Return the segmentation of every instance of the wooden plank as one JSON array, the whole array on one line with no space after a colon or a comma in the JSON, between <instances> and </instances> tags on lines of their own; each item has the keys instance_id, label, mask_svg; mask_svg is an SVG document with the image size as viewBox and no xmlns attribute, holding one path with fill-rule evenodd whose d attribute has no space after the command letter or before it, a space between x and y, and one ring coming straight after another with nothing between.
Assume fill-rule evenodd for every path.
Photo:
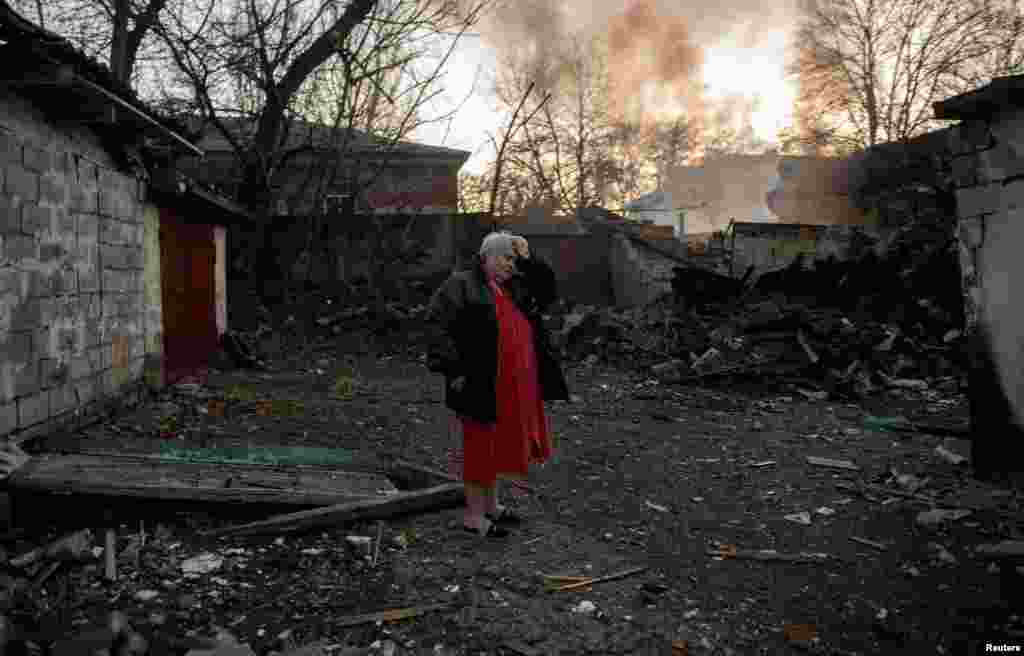
<instances>
[{"instance_id":1,"label":"wooden plank","mask_svg":"<svg viewBox=\"0 0 1024 656\"><path fill-rule=\"evenodd\" d=\"M389 478L410 489L417 489L431 487L458 482L458 480L443 472L399 459L393 459L386 465L386 471Z\"/></svg>"},{"instance_id":2,"label":"wooden plank","mask_svg":"<svg viewBox=\"0 0 1024 656\"><path fill-rule=\"evenodd\" d=\"M618 573L577 582L570 583L556 588L552 591L559 592L576 590L589 587L594 584L618 580L624 578L646 571L647 567L636 567Z\"/></svg>"},{"instance_id":3,"label":"wooden plank","mask_svg":"<svg viewBox=\"0 0 1024 656\"><path fill-rule=\"evenodd\" d=\"M393 609L370 613L344 617L335 620L330 623L337 627L349 627L378 622L394 622L419 616L427 613L445 610L454 607L453 602Z\"/></svg>"},{"instance_id":4,"label":"wooden plank","mask_svg":"<svg viewBox=\"0 0 1024 656\"><path fill-rule=\"evenodd\" d=\"M848 460L839 460L821 457L811 456L807 456L806 459L807 463L812 465L845 470L854 471L859 471L860 467Z\"/></svg>"},{"instance_id":5,"label":"wooden plank","mask_svg":"<svg viewBox=\"0 0 1024 656\"><path fill-rule=\"evenodd\" d=\"M328 507L280 515L263 520L235 526L203 532L204 536L249 535L268 533L289 533L324 526L334 526L348 522L384 519L411 513L436 511L459 506L466 502L462 483L448 483L434 487L390 495L386 497L340 504Z\"/></svg>"},{"instance_id":6,"label":"wooden plank","mask_svg":"<svg viewBox=\"0 0 1024 656\"><path fill-rule=\"evenodd\" d=\"M257 503L328 506L348 501L398 494L397 488L382 475L372 473L275 466L166 462L153 458L47 454L35 457L9 479L9 487L19 490L58 493L73 493L160 499L239 503Z\"/></svg>"},{"instance_id":7,"label":"wooden plank","mask_svg":"<svg viewBox=\"0 0 1024 656\"><path fill-rule=\"evenodd\" d=\"M211 464L250 467L257 471L267 468L285 468L289 470L316 472L357 472L381 474L386 468L381 458L372 454L354 452L350 461L343 464L319 464L312 462L301 463L297 462L276 463L268 461L263 462L219 461L212 459L195 458L191 459L184 458L168 457L159 452L124 450L117 451L110 449L76 446L52 449L62 455L95 456L113 458L133 458L175 463L182 462L196 464ZM225 447L229 449L246 449L242 442ZM258 450L262 447L255 446L253 450Z\"/></svg>"}]
</instances>

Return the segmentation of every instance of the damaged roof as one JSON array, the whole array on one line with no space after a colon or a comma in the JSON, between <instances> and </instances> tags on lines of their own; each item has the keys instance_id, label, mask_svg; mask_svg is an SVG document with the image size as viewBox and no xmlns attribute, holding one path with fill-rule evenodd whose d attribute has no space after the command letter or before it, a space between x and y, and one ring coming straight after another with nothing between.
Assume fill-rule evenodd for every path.
<instances>
[{"instance_id":1,"label":"damaged roof","mask_svg":"<svg viewBox=\"0 0 1024 656\"><path fill-rule=\"evenodd\" d=\"M133 110L135 116L128 118L152 135L160 131L163 139L185 149L198 152L197 146L185 135L185 126L167 117L161 115L139 99L130 87L116 79L106 65L80 51L65 38L36 25L22 16L10 6L6 0L0 0L0 84L19 87L19 92L29 96L36 102L63 113L85 111L84 102L70 103L67 94L74 93L96 99L108 104L112 102ZM59 93L44 85L36 85L31 78L32 73L46 70L54 74Z\"/></svg>"},{"instance_id":2,"label":"damaged roof","mask_svg":"<svg viewBox=\"0 0 1024 656\"><path fill-rule=\"evenodd\" d=\"M99 133L106 132L112 142L127 143L125 125L135 128L126 133L149 136L162 147L202 155L202 151L196 146L183 123L162 115L142 101L130 87L117 79L106 65L80 51L65 38L34 24L20 15L4 0L0 0L0 88L11 86L45 112L86 123ZM158 171L150 170L150 192L156 197L172 201L179 205L196 207L207 217L211 208L217 212L217 223L226 224L253 219L247 209L210 189L207 185L181 174L168 161L161 164ZM113 123L91 115L97 106L112 106L124 109ZM147 150L156 143L142 144ZM32 74L38 74L41 79L34 79Z\"/></svg>"}]
</instances>

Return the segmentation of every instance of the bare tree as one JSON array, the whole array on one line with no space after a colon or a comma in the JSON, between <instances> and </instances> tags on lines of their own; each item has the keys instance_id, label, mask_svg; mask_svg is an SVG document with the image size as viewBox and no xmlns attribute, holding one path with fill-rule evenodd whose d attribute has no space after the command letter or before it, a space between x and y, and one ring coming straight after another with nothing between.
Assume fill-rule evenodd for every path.
<instances>
[{"instance_id":1,"label":"bare tree","mask_svg":"<svg viewBox=\"0 0 1024 656\"><path fill-rule=\"evenodd\" d=\"M992 76L1013 72L1021 66L1021 15L1016 1L984 0L968 3L952 3L941 0L804 0L805 19L799 27L796 42L800 44L792 69L800 84L798 130L805 140L832 147L836 152L847 152L885 142L902 141L928 130L933 102L977 86Z\"/></svg>"},{"instance_id":2,"label":"bare tree","mask_svg":"<svg viewBox=\"0 0 1024 656\"><path fill-rule=\"evenodd\" d=\"M423 4L402 0L380 9L333 63L322 66L297 97L296 112L308 124L331 127L331 147L303 165L308 178L314 178L312 220L323 224L310 230L306 249L311 249L316 235L327 235L319 241L333 273L341 273L341 282L345 282L347 270L338 259L339 252L352 252L355 239L368 249L365 272L376 300L383 304L385 286L403 294L402 276L427 254L415 236L417 208L396 208L401 214L381 215L356 202L386 174L397 175L395 153L410 133L425 123L452 121L459 107L436 116L427 116L428 105L442 90L441 78L456 45L487 4L480 2L466 6L457 23L449 20L444 34L437 39L425 38L439 29L438 17ZM324 199L340 195L345 201L331 210ZM336 230L339 222L356 229ZM346 247L338 249L339 237Z\"/></svg>"},{"instance_id":3,"label":"bare tree","mask_svg":"<svg viewBox=\"0 0 1024 656\"><path fill-rule=\"evenodd\" d=\"M460 35L478 20L487 0L458 3L440 0L352 0L344 5L333 0L238 0L230 7L208 0L204 11L166 20L161 35L182 74L182 86L192 94L192 107L231 144L242 174L234 194L268 218L282 193L276 181L291 176L292 162L304 162L307 175L306 189L288 191L302 195L311 187L322 191L340 175L349 177L348 197L352 199L377 176L388 150L422 123L421 112L440 92L439 82ZM262 262L269 262L273 245L264 240ZM238 123L254 126L250 134L239 133ZM368 157L373 166L360 166L357 157ZM303 140L302 130L312 125L318 126ZM439 46L438 34L445 33L446 43Z\"/></svg>"},{"instance_id":4,"label":"bare tree","mask_svg":"<svg viewBox=\"0 0 1024 656\"><path fill-rule=\"evenodd\" d=\"M489 191L491 187L491 178L486 172L477 174L465 172L459 175L459 211L463 213L482 213L488 210Z\"/></svg>"},{"instance_id":5,"label":"bare tree","mask_svg":"<svg viewBox=\"0 0 1024 656\"><path fill-rule=\"evenodd\" d=\"M242 183L239 190L240 197L255 208L268 211L272 202L271 180L276 167L288 108L303 84L319 67L342 50L356 28L365 21L378 6L378 0L354 0L339 10L334 2L322 1L312 6L299 0L247 0L237 3L233 15L217 12L215 0L210 0L202 16L172 16L160 33L188 82L196 103L207 120L212 121L236 151L243 166ZM240 75L251 84L251 91L255 96L255 131L251 138L244 140L224 122L224 110L244 103L231 103L219 85L229 79L228 71Z\"/></svg>"},{"instance_id":6,"label":"bare tree","mask_svg":"<svg viewBox=\"0 0 1024 656\"><path fill-rule=\"evenodd\" d=\"M530 116L508 143L503 154L502 172L496 204L497 214L513 213L527 206L538 206L571 214L579 208L596 204L619 207L632 198L665 185L671 170L689 161L698 149L697 125L682 114L658 117L625 111L631 104L617 97L608 66L608 36L585 37L576 35L546 49L543 57L507 55L502 61L494 95L511 114L533 82L532 99L539 103L545 94L552 96L539 113ZM494 166L484 173L493 182Z\"/></svg>"},{"instance_id":7,"label":"bare tree","mask_svg":"<svg viewBox=\"0 0 1024 656\"><path fill-rule=\"evenodd\" d=\"M654 164L654 184L656 189L663 189L669 178L670 172L689 161L695 148L694 127L685 116L681 116L652 123L644 132L642 144L642 151L647 159Z\"/></svg>"},{"instance_id":8,"label":"bare tree","mask_svg":"<svg viewBox=\"0 0 1024 656\"><path fill-rule=\"evenodd\" d=\"M153 30L168 4L168 0L45 0L13 0L12 5L36 20L40 26L65 36L86 53L108 63L114 77L127 86L132 86L136 65L146 46L152 56L154 43Z\"/></svg>"},{"instance_id":9,"label":"bare tree","mask_svg":"<svg viewBox=\"0 0 1024 656\"><path fill-rule=\"evenodd\" d=\"M541 111L534 111L509 138L502 157L502 191L496 194L496 212L502 213L523 205L540 205L571 213L577 208L602 202L609 187L614 184L617 174L610 149L613 127L608 106L608 74L601 42L596 38L573 37L567 40L565 47L542 61L511 57L503 64L501 77L496 86L496 96L510 111L531 94Z\"/></svg>"},{"instance_id":10,"label":"bare tree","mask_svg":"<svg viewBox=\"0 0 1024 656\"><path fill-rule=\"evenodd\" d=\"M737 94L716 100L713 104L709 103L705 110L701 123L697 131L703 158L707 160L726 155L760 153L767 148L768 144L757 137L754 131L752 119L758 105L758 98L747 98Z\"/></svg>"}]
</instances>

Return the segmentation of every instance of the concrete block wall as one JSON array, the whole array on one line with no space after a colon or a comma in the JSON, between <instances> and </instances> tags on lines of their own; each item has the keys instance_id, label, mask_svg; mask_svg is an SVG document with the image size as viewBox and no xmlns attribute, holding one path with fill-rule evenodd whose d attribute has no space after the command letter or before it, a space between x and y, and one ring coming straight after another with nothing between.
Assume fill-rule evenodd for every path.
<instances>
[{"instance_id":1,"label":"concrete block wall","mask_svg":"<svg viewBox=\"0 0 1024 656\"><path fill-rule=\"evenodd\" d=\"M0 436L32 437L78 421L128 390L141 377L144 351L143 296L143 245L142 201L145 190L141 180L118 170L93 134L84 129L56 128L26 100L10 94L0 98L0 361Z\"/></svg>"},{"instance_id":2,"label":"concrete block wall","mask_svg":"<svg viewBox=\"0 0 1024 656\"><path fill-rule=\"evenodd\" d=\"M1011 425L998 423L999 410L981 411L973 414L987 423L986 432L996 431L1005 438L1015 435L1017 441L1024 439L1024 359L1024 308L1019 301L1019 289L1024 279L1024 260L1019 251L1024 239L1024 123L1024 109L1008 107L987 120L966 121L950 132L950 146L958 206L958 235L966 327L974 358L971 385L990 390L987 397L999 398L1010 416L1005 418ZM1018 461L1016 471L1024 469ZM994 434L988 440L997 440Z\"/></svg>"}]
</instances>

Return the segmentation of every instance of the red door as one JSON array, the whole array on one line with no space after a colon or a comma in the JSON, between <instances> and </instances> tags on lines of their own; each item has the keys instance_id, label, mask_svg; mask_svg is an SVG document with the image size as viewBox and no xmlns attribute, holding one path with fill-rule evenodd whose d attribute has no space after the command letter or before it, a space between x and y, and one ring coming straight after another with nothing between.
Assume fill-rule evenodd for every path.
<instances>
[{"instance_id":1,"label":"red door","mask_svg":"<svg viewBox=\"0 0 1024 656\"><path fill-rule=\"evenodd\" d=\"M160 231L164 364L165 380L169 384L197 374L207 366L210 356L217 347L217 334L215 310L215 261L216 253L213 228L209 225L184 223L168 209L161 209Z\"/></svg>"}]
</instances>

